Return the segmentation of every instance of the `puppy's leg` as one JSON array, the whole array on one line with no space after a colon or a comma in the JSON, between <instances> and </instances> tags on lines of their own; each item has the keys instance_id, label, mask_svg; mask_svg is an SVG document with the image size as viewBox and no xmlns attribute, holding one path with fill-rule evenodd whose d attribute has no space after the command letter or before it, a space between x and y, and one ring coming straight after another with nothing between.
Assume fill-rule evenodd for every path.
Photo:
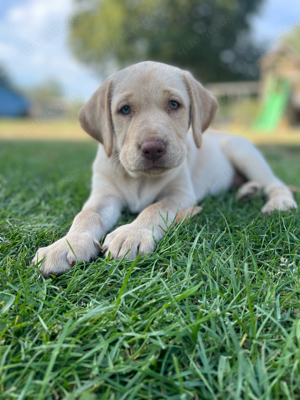
<instances>
[{"instance_id":1,"label":"puppy's leg","mask_svg":"<svg viewBox=\"0 0 300 400\"><path fill-rule=\"evenodd\" d=\"M262 187L258 182L253 181L249 181L240 186L240 187L237 192L236 199L237 201L241 201L245 199L250 197L252 198L256 197L261 193Z\"/></svg>"},{"instance_id":2,"label":"puppy's leg","mask_svg":"<svg viewBox=\"0 0 300 400\"><path fill-rule=\"evenodd\" d=\"M220 143L225 154L237 170L243 174L252 183L248 183L248 186L241 190L241 193L248 188L250 190L262 188L268 199L267 203L263 206L262 211L265 214L270 214L276 210L285 211L289 210L293 208L297 208L297 204L294 200L293 195L289 188L278 178L275 175L259 151L247 140L243 138L232 136L226 136Z\"/></svg>"},{"instance_id":3,"label":"puppy's leg","mask_svg":"<svg viewBox=\"0 0 300 400\"><path fill-rule=\"evenodd\" d=\"M99 241L105 234L115 223L119 217L122 206L120 199L117 195L102 194L106 191L101 189L101 194L98 192L93 192L81 211L75 218L69 231L66 236L49 246L48 247L40 248L32 261L33 265L42 260L41 269L40 267L41 274L45 277L52 275L59 275L63 273L74 265L76 261L83 261L88 262L92 259L96 258L100 248Z\"/></svg>"},{"instance_id":4,"label":"puppy's leg","mask_svg":"<svg viewBox=\"0 0 300 400\"><path fill-rule=\"evenodd\" d=\"M111 258L114 258L126 256L126 259L134 259L138 253L144 255L155 250L155 239L158 243L165 235L165 231L166 227L163 218L169 226L174 220L176 213L181 210L194 205L196 201L194 194L175 194L168 196L144 209L132 223L120 227L111 233L107 235L102 249L105 251L107 256L110 251Z\"/></svg>"}]
</instances>

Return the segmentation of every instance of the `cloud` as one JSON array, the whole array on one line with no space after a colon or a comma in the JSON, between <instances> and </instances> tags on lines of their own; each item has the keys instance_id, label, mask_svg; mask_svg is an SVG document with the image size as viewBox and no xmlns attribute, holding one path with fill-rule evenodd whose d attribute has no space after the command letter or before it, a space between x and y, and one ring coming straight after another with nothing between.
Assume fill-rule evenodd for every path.
<instances>
[{"instance_id":1,"label":"cloud","mask_svg":"<svg viewBox=\"0 0 300 400\"><path fill-rule=\"evenodd\" d=\"M21 4L11 7L8 12L6 18L7 23L12 26L17 35L27 39L32 40L42 34L43 29L44 30L52 24L57 23L62 23L65 18L72 13L71 0L53 0L49 1L45 0L28 0Z\"/></svg>"},{"instance_id":2,"label":"cloud","mask_svg":"<svg viewBox=\"0 0 300 400\"><path fill-rule=\"evenodd\" d=\"M58 80L66 93L78 90L85 101L96 89L101 79L95 77L89 69L79 63L72 55L67 46L67 40L69 19L72 14L72 0L24 0L23 2L9 7L5 15L1 17L2 32L0 44L0 64L3 63L11 76L13 81L20 86L27 87L40 84L50 78Z\"/></svg>"},{"instance_id":3,"label":"cloud","mask_svg":"<svg viewBox=\"0 0 300 400\"><path fill-rule=\"evenodd\" d=\"M4 42L0 42L0 53L1 57L6 58L11 58L17 55L15 49L10 46Z\"/></svg>"}]
</instances>

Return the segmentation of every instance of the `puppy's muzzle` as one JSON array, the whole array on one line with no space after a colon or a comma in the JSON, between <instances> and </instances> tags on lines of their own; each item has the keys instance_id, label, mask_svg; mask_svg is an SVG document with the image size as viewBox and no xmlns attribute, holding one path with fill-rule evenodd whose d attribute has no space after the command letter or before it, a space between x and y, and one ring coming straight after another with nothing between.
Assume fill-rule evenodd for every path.
<instances>
[{"instance_id":1,"label":"puppy's muzzle","mask_svg":"<svg viewBox=\"0 0 300 400\"><path fill-rule=\"evenodd\" d=\"M166 151L166 147L164 143L160 140L154 139L149 139L142 144L141 149L142 154L147 160L151 160L154 161L159 159L164 155Z\"/></svg>"}]
</instances>

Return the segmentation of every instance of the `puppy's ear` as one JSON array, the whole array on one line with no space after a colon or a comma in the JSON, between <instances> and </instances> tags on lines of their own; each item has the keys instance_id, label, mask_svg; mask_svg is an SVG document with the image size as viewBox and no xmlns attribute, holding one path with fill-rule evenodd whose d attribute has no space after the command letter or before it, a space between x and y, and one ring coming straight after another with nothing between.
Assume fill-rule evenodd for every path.
<instances>
[{"instance_id":1,"label":"puppy's ear","mask_svg":"<svg viewBox=\"0 0 300 400\"><path fill-rule=\"evenodd\" d=\"M188 72L184 72L183 77L190 97L191 103L191 122L193 133L194 140L197 147L200 148L202 140L202 134L209 126L213 119L218 108L218 103L216 99Z\"/></svg>"},{"instance_id":2,"label":"puppy's ear","mask_svg":"<svg viewBox=\"0 0 300 400\"><path fill-rule=\"evenodd\" d=\"M112 79L110 78L104 80L102 84L82 108L79 113L79 121L83 129L90 135L101 143L103 144L107 156L110 157L112 153L113 145L113 130L111 118L110 104L111 98Z\"/></svg>"}]
</instances>

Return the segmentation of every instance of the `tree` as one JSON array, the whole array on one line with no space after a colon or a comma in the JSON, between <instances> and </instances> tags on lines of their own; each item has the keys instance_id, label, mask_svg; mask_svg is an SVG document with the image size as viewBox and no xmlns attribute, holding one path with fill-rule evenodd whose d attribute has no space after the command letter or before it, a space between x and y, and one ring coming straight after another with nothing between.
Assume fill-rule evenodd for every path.
<instances>
[{"instance_id":1,"label":"tree","mask_svg":"<svg viewBox=\"0 0 300 400\"><path fill-rule=\"evenodd\" d=\"M293 31L283 37L283 42L290 44L300 55L300 39L299 41L300 35L300 25L298 25L294 27Z\"/></svg>"},{"instance_id":2,"label":"tree","mask_svg":"<svg viewBox=\"0 0 300 400\"><path fill-rule=\"evenodd\" d=\"M0 87L4 87L6 88L10 86L10 82L8 74L4 66L0 65Z\"/></svg>"},{"instance_id":3,"label":"tree","mask_svg":"<svg viewBox=\"0 0 300 400\"><path fill-rule=\"evenodd\" d=\"M63 90L61 86L60 82L53 78L51 78L39 85L32 87L31 88L27 90L29 97L36 101L46 102L50 100L55 98L58 99L63 97Z\"/></svg>"},{"instance_id":4,"label":"tree","mask_svg":"<svg viewBox=\"0 0 300 400\"><path fill-rule=\"evenodd\" d=\"M249 16L257 11L263 0L126 0L85 0L84 2L77 0L77 12L71 24L70 37L70 45L77 58L102 74L108 74L113 66L123 67L139 61L148 60L158 61L174 65L191 71L203 81L219 81L249 79L257 78L258 71L256 65L257 56L249 39Z\"/></svg>"}]
</instances>

